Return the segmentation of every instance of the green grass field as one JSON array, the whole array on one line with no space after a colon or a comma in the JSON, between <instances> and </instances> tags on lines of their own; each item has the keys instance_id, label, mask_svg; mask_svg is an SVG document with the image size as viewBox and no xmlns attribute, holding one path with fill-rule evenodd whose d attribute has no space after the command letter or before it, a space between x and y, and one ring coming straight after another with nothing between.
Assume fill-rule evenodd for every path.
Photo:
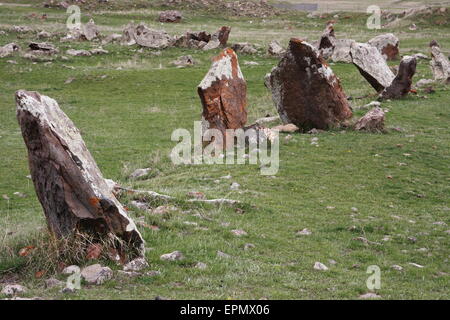
<instances>
[{"instance_id":1,"label":"green grass field","mask_svg":"<svg viewBox=\"0 0 450 320\"><path fill-rule=\"evenodd\" d=\"M376 265L381 268L381 289L375 291L385 299L449 299L450 215L450 94L448 86L436 85L434 94L425 94L422 90L401 100L383 102L383 107L388 109L385 135L339 130L318 134L318 147L311 144L312 135L295 133L289 141L281 134L279 173L274 176L261 176L257 165L206 165L174 166L168 156L175 143L169 138L175 128L193 129L193 122L200 119L202 106L195 90L210 66L210 60L219 50L205 52L171 47L157 56L148 50L111 44L103 46L110 54L34 63L18 55L0 60L0 196L0 257L0 284L12 278L30 289L25 296L49 299L152 299L158 296L174 299L354 299L367 292L367 266ZM19 89L34 90L54 98L82 132L83 138L106 178L111 178L124 186L155 191L179 198L176 211L160 216L129 208L131 217L159 227L159 231L141 228L148 249L146 255L151 270L160 270L161 276L130 279L114 278L101 286L85 286L74 294L63 294L57 289L43 289L43 280L53 275L50 271L37 280L34 273L42 268L39 257L19 257L18 252L23 246L45 244L47 231L44 216L29 176L26 150L15 115L14 92ZM293 13L267 18L240 18L203 12L184 12L186 19L180 24L161 24L155 21L158 7L137 10L97 11L83 12L84 23L91 15L104 34L119 32L131 19L174 34L203 29L212 32L224 24L232 27L229 43L247 40L260 46L260 54L239 56L240 65L247 82L249 123L267 114L276 115L270 94L263 84L264 75L279 61L264 54L267 44L275 38L286 45L289 38L295 36L313 41L319 37L327 19L307 19L305 13ZM429 40L436 39L447 54L450 49L450 23L437 25L433 19L416 21L419 29L368 30L365 26L366 15L361 13L341 13L351 19L338 19L335 28L337 37L366 41L379 33L394 32L400 38L401 55L428 51ZM28 25L38 30L63 32L67 16L63 10L1 5L0 10L0 30L6 30L13 25ZM340 78L346 94L355 97L375 93L353 65L339 63L330 66ZM242 201L242 209L187 204L188 191L202 191L209 198L225 197ZM19 35L10 32L0 36L0 46L13 41L25 48L30 40L36 40L35 33ZM95 43L62 43L55 37L49 40L57 46L62 54L68 49L98 47ZM200 63L192 67L176 68L170 62L188 53ZM127 177L135 168L152 167L149 179L131 180ZM414 80L432 77L428 61L420 60ZM178 262L162 262L159 255L175 250L183 252L185 259ZM25 18L32 12L49 15L45 22ZM373 100L376 96L350 102L355 109ZM330 267L327 272L312 269L316 260ZM236 238L231 229L244 229L249 235ZM193 267L198 261L209 265L204 271ZM313 233L308 236L295 235L305 227ZM228 259L217 257L218 249L230 255ZM231 182L239 182L240 190L230 190ZM244 61L257 61L259 66L244 65ZM356 241L356 237L365 237L370 243ZM402 265L403 271L393 270L392 265ZM130 198L125 197L120 200L129 207ZM355 111L355 117L363 115L365 111ZM25 193L26 197L18 197L15 192ZM243 250L249 242L254 248ZM423 265L419 269L409 263ZM231 179L220 178L231 174Z\"/></svg>"}]
</instances>

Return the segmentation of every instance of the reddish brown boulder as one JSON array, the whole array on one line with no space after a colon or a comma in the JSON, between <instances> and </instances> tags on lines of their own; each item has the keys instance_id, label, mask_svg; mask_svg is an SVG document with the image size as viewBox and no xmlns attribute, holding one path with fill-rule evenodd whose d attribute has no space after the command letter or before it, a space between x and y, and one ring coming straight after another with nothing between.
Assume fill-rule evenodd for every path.
<instances>
[{"instance_id":1,"label":"reddish brown boulder","mask_svg":"<svg viewBox=\"0 0 450 320\"><path fill-rule=\"evenodd\" d=\"M382 98L387 99L393 99L402 97L406 95L410 92L412 83L412 79L415 73L417 63L415 58L411 56L404 56L400 64L398 72L396 76L389 87L386 88L382 93Z\"/></svg>"},{"instance_id":2,"label":"reddish brown boulder","mask_svg":"<svg viewBox=\"0 0 450 320\"><path fill-rule=\"evenodd\" d=\"M399 40L393 33L391 33L380 35L369 40L367 43L377 48L385 60L394 60L398 59L399 53Z\"/></svg>"},{"instance_id":3,"label":"reddish brown boulder","mask_svg":"<svg viewBox=\"0 0 450 320\"><path fill-rule=\"evenodd\" d=\"M234 129L243 128L247 120L247 114L246 83L239 66L237 56L232 49L228 48L222 51L219 55L213 58L213 62L211 68L198 86L198 93L202 102L203 110L202 115L205 121L209 124L209 128L219 129L222 132L224 139L227 139L225 133L226 129Z\"/></svg>"},{"instance_id":4,"label":"reddish brown boulder","mask_svg":"<svg viewBox=\"0 0 450 320\"><path fill-rule=\"evenodd\" d=\"M345 120L351 117L352 113L345 95L338 79L317 50L310 44L301 40L293 38L289 43L288 49L281 59L277 67L273 68L272 72L266 76L266 86L271 90L273 100L283 123L293 123L303 131L307 131L313 128L324 129L338 125Z\"/></svg>"},{"instance_id":5,"label":"reddish brown boulder","mask_svg":"<svg viewBox=\"0 0 450 320\"><path fill-rule=\"evenodd\" d=\"M133 221L128 216L125 210L112 193L108 183L103 177L94 159L87 149L78 129L60 108L55 100L36 92L18 91L16 94L17 116L25 143L27 147L30 171L38 198L43 208L50 231L59 238L70 238L75 236L78 232L87 233L97 239L116 239L115 246L119 251L126 250L126 256L142 256L144 252L144 242Z\"/></svg>"}]
</instances>

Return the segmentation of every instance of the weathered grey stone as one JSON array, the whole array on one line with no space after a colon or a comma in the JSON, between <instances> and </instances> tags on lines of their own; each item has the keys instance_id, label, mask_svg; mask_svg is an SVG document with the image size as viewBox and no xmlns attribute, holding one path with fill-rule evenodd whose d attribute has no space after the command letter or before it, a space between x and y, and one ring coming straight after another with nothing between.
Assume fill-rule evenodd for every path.
<instances>
[{"instance_id":1,"label":"weathered grey stone","mask_svg":"<svg viewBox=\"0 0 450 320\"><path fill-rule=\"evenodd\" d=\"M108 267L103 267L99 264L95 264L89 266L82 269L81 274L82 277L87 283L92 284L100 285L104 283L106 281L112 279L113 275L113 274L112 270Z\"/></svg>"},{"instance_id":2,"label":"weathered grey stone","mask_svg":"<svg viewBox=\"0 0 450 320\"><path fill-rule=\"evenodd\" d=\"M239 42L241 43L236 43L232 45L232 49L237 53L246 54L253 54L257 53L257 49L251 44L247 42Z\"/></svg>"},{"instance_id":3,"label":"weathered grey stone","mask_svg":"<svg viewBox=\"0 0 450 320\"><path fill-rule=\"evenodd\" d=\"M51 37L52 35L48 32L41 30L43 31L40 31L37 35L39 39L47 39Z\"/></svg>"},{"instance_id":4,"label":"weathered grey stone","mask_svg":"<svg viewBox=\"0 0 450 320\"><path fill-rule=\"evenodd\" d=\"M21 285L17 284L8 284L4 286L1 292L3 294L9 296L13 296L28 292L27 291L27 288Z\"/></svg>"},{"instance_id":5,"label":"weathered grey stone","mask_svg":"<svg viewBox=\"0 0 450 320\"><path fill-rule=\"evenodd\" d=\"M180 11L174 10L167 10L159 13L158 21L161 22L172 23L176 23L181 21L182 19L182 15Z\"/></svg>"},{"instance_id":6,"label":"weathered grey stone","mask_svg":"<svg viewBox=\"0 0 450 320\"><path fill-rule=\"evenodd\" d=\"M334 43L334 48L333 52L331 56L331 60L334 62L337 62L352 63L352 58L350 52L352 44L356 42L355 41L350 39L336 39Z\"/></svg>"},{"instance_id":7,"label":"weathered grey stone","mask_svg":"<svg viewBox=\"0 0 450 320\"><path fill-rule=\"evenodd\" d=\"M316 270L323 271L327 271L329 268L327 266L320 262L315 262L314 266L312 267Z\"/></svg>"},{"instance_id":8,"label":"weathered grey stone","mask_svg":"<svg viewBox=\"0 0 450 320\"><path fill-rule=\"evenodd\" d=\"M368 112L361 118L359 119L355 125L355 130L363 130L371 132L383 132L384 130L384 124L385 114L383 110L379 107L375 107Z\"/></svg>"},{"instance_id":9,"label":"weathered grey stone","mask_svg":"<svg viewBox=\"0 0 450 320\"><path fill-rule=\"evenodd\" d=\"M137 258L127 263L123 268L124 271L140 271L148 267L149 266L145 258L141 257L139 258Z\"/></svg>"},{"instance_id":10,"label":"weathered grey stone","mask_svg":"<svg viewBox=\"0 0 450 320\"><path fill-rule=\"evenodd\" d=\"M134 179L143 177L147 175L151 172L151 168L139 168L135 170L130 174L130 178L132 178Z\"/></svg>"},{"instance_id":11,"label":"weathered grey stone","mask_svg":"<svg viewBox=\"0 0 450 320\"><path fill-rule=\"evenodd\" d=\"M2 58L10 56L15 52L19 51L20 47L15 43L10 43L8 44L7 44L2 47L0 47L0 58Z\"/></svg>"},{"instance_id":12,"label":"weathered grey stone","mask_svg":"<svg viewBox=\"0 0 450 320\"><path fill-rule=\"evenodd\" d=\"M394 60L398 59L399 51L399 39L392 33L385 34L379 35L369 40L368 44L376 47L385 60Z\"/></svg>"},{"instance_id":13,"label":"weathered grey stone","mask_svg":"<svg viewBox=\"0 0 450 320\"><path fill-rule=\"evenodd\" d=\"M431 79L420 79L416 84L417 87L422 87L433 84L434 82L435 84L435 80Z\"/></svg>"},{"instance_id":14,"label":"weathered grey stone","mask_svg":"<svg viewBox=\"0 0 450 320\"><path fill-rule=\"evenodd\" d=\"M93 54L90 51L82 49L79 50L75 49L70 49L66 51L66 54L73 56L90 56Z\"/></svg>"},{"instance_id":15,"label":"weathered grey stone","mask_svg":"<svg viewBox=\"0 0 450 320\"><path fill-rule=\"evenodd\" d=\"M440 47L436 41L432 41L430 44L431 51L431 55L432 59L430 63L434 78L437 81L450 82L450 62L448 58L442 53Z\"/></svg>"},{"instance_id":16,"label":"weathered grey stone","mask_svg":"<svg viewBox=\"0 0 450 320\"><path fill-rule=\"evenodd\" d=\"M161 255L160 258L161 260L168 261L176 261L184 259L184 258L183 254L179 251L175 251L173 252Z\"/></svg>"},{"instance_id":17,"label":"weathered grey stone","mask_svg":"<svg viewBox=\"0 0 450 320\"><path fill-rule=\"evenodd\" d=\"M50 278L45 280L45 287L46 289L50 289L56 287L61 287L65 285L65 283L64 282L59 280L55 278Z\"/></svg>"},{"instance_id":18,"label":"weathered grey stone","mask_svg":"<svg viewBox=\"0 0 450 320\"><path fill-rule=\"evenodd\" d=\"M274 40L270 42L268 48L268 54L272 56L276 56L278 57L284 54L286 51L280 44L277 40Z\"/></svg>"},{"instance_id":19,"label":"weathered grey stone","mask_svg":"<svg viewBox=\"0 0 450 320\"><path fill-rule=\"evenodd\" d=\"M353 43L351 46L351 51L352 61L366 80L368 81L377 92L380 92L389 86L390 86L395 77L395 76L386 63L385 59L382 56L378 49L368 44L360 43Z\"/></svg>"},{"instance_id":20,"label":"weathered grey stone","mask_svg":"<svg viewBox=\"0 0 450 320\"><path fill-rule=\"evenodd\" d=\"M128 216L125 210L112 193L93 158L87 149L79 131L73 123L59 107L56 101L39 93L20 90L16 92L17 116L28 152L30 170L35 189L44 211L49 229L59 238L72 236L76 232L85 232L100 237L109 237L114 235L124 240L127 245L128 254L135 257L144 255L144 242L134 223ZM126 248L117 248L121 250Z\"/></svg>"},{"instance_id":21,"label":"weathered grey stone","mask_svg":"<svg viewBox=\"0 0 450 320\"><path fill-rule=\"evenodd\" d=\"M76 265L72 265L67 267L66 267L62 270L62 274L68 274L79 273L80 271L80 267Z\"/></svg>"},{"instance_id":22,"label":"weathered grey stone","mask_svg":"<svg viewBox=\"0 0 450 320\"><path fill-rule=\"evenodd\" d=\"M82 35L87 41L91 41L99 37L99 31L93 19L90 19L89 22L81 26L81 29Z\"/></svg>"},{"instance_id":23,"label":"weathered grey stone","mask_svg":"<svg viewBox=\"0 0 450 320\"><path fill-rule=\"evenodd\" d=\"M122 40L122 35L120 34L114 33L105 37L102 41L102 43L103 45L115 42L120 42L121 38Z\"/></svg>"},{"instance_id":24,"label":"weathered grey stone","mask_svg":"<svg viewBox=\"0 0 450 320\"><path fill-rule=\"evenodd\" d=\"M217 39L213 39L215 40L210 40L207 44L202 47L202 50L206 50L204 51L216 49L220 47L220 41Z\"/></svg>"},{"instance_id":25,"label":"weathered grey stone","mask_svg":"<svg viewBox=\"0 0 450 320\"><path fill-rule=\"evenodd\" d=\"M141 23L136 26L132 23L129 23L123 31L122 40L122 44L129 45L137 44L140 46L149 48L154 49L163 49L173 45L176 40L168 34L162 30L157 30L148 28L146 24Z\"/></svg>"}]
</instances>

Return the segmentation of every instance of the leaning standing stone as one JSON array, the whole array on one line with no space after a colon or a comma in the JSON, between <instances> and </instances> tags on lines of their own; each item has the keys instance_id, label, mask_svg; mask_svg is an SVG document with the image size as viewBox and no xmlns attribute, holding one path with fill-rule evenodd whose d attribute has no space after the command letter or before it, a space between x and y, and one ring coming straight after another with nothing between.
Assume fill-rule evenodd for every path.
<instances>
[{"instance_id":1,"label":"leaning standing stone","mask_svg":"<svg viewBox=\"0 0 450 320\"><path fill-rule=\"evenodd\" d=\"M144 252L144 245L143 240L133 221L129 218L125 210L112 193L91 154L87 149L78 129L60 108L55 100L37 93L20 90L16 92L17 116L28 151L29 165L32 178L38 198L44 210L49 229L59 238L74 236L78 231L88 233L99 237L108 238L112 235L121 239L125 243L128 250L127 254L131 256L142 256Z\"/></svg>"},{"instance_id":2,"label":"leaning standing stone","mask_svg":"<svg viewBox=\"0 0 450 320\"><path fill-rule=\"evenodd\" d=\"M395 77L395 76L380 53L377 48L368 44L360 43L352 43L350 53L354 64L358 69L363 77L367 80L376 91L379 92L390 86Z\"/></svg>"}]
</instances>

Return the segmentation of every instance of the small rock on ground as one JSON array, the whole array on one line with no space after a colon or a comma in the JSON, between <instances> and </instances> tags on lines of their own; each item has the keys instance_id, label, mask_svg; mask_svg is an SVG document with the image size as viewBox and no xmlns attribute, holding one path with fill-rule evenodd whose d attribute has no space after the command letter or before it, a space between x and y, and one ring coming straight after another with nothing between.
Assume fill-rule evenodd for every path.
<instances>
[{"instance_id":1,"label":"small rock on ground","mask_svg":"<svg viewBox=\"0 0 450 320\"><path fill-rule=\"evenodd\" d=\"M315 262L314 267L312 267L316 270L324 271L328 270L328 267L322 263L320 262Z\"/></svg>"},{"instance_id":2,"label":"small rock on ground","mask_svg":"<svg viewBox=\"0 0 450 320\"><path fill-rule=\"evenodd\" d=\"M236 236L246 236L247 234L247 232L241 229L233 229L235 230L231 230L231 233Z\"/></svg>"},{"instance_id":3,"label":"small rock on ground","mask_svg":"<svg viewBox=\"0 0 450 320\"><path fill-rule=\"evenodd\" d=\"M112 270L108 267L103 267L99 264L95 264L87 267L83 268L81 272L81 276L90 284L95 284L99 285L112 278L113 274Z\"/></svg>"},{"instance_id":4,"label":"small rock on ground","mask_svg":"<svg viewBox=\"0 0 450 320\"><path fill-rule=\"evenodd\" d=\"M381 296L375 293L369 292L370 293L366 293L359 296L360 299L374 299L381 298Z\"/></svg>"},{"instance_id":5,"label":"small rock on ground","mask_svg":"<svg viewBox=\"0 0 450 320\"><path fill-rule=\"evenodd\" d=\"M23 286L18 284L9 284L5 286L4 286L1 292L3 294L9 296L13 296L24 293L28 290Z\"/></svg>"},{"instance_id":6,"label":"small rock on ground","mask_svg":"<svg viewBox=\"0 0 450 320\"><path fill-rule=\"evenodd\" d=\"M144 258L136 258L125 265L123 268L124 271L134 271L134 272L143 270L149 266L147 262Z\"/></svg>"},{"instance_id":7,"label":"small rock on ground","mask_svg":"<svg viewBox=\"0 0 450 320\"><path fill-rule=\"evenodd\" d=\"M161 255L160 258L161 260L170 261L176 261L181 260L184 258L183 254L179 251L175 251L173 252Z\"/></svg>"}]
</instances>

